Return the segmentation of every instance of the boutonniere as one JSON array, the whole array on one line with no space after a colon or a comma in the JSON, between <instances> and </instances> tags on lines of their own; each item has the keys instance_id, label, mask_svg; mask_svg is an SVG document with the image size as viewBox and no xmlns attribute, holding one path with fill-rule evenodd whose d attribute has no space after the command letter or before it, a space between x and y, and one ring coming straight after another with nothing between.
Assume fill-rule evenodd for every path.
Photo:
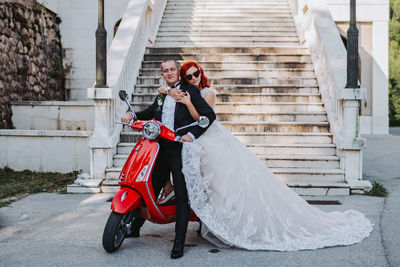
<instances>
[{"instance_id":1,"label":"boutonniere","mask_svg":"<svg viewBox=\"0 0 400 267\"><path fill-rule=\"evenodd\" d=\"M163 94L158 94L157 99L158 108L156 109L160 110L165 98Z\"/></svg>"}]
</instances>

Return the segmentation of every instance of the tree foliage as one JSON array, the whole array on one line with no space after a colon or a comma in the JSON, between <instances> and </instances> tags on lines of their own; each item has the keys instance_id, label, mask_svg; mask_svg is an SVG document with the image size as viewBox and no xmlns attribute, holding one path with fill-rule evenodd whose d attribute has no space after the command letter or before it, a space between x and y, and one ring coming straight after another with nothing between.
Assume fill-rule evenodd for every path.
<instances>
[{"instance_id":1,"label":"tree foliage","mask_svg":"<svg viewBox=\"0 0 400 267\"><path fill-rule=\"evenodd\" d=\"M400 125L400 0L390 0L390 11L389 34L389 113L390 123L392 126L396 125Z\"/></svg>"}]
</instances>

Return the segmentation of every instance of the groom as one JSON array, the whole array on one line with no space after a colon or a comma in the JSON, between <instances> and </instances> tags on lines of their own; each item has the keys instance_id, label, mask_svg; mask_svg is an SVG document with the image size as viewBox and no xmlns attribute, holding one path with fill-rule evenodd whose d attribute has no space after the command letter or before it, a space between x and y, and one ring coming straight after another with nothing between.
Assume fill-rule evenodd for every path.
<instances>
[{"instance_id":1,"label":"groom","mask_svg":"<svg viewBox=\"0 0 400 267\"><path fill-rule=\"evenodd\" d=\"M159 140L160 150L153 172L153 187L155 195L157 197L172 171L177 210L176 213L175 236L174 246L171 252L171 258L176 259L182 257L190 210L185 180L182 171L182 159L181 155L182 147L182 143L165 140ZM157 96L153 104L143 111L136 113L137 119L144 120L155 119L161 121L168 129L174 130L182 126L188 125L194 121L185 105L181 103L177 103L169 94ZM178 88L184 92L189 92L192 102L199 114L208 117L210 124L215 120L216 116L213 110L204 100L201 96L199 90L193 86L184 84L179 84L179 65L174 59L167 59L162 62L161 67L161 74L170 88ZM184 129L177 134L182 136L180 140L186 142L191 142L207 130L197 126ZM138 237L140 228L146 220L137 216L132 225L132 232L134 237ZM124 122L129 122L133 117L132 113L127 113L120 120Z\"/></svg>"}]
</instances>

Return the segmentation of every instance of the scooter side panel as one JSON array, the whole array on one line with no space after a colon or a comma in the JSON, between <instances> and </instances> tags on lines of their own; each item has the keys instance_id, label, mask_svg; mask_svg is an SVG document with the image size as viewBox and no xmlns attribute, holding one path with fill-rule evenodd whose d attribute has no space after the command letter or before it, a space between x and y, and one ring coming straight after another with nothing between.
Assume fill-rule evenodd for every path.
<instances>
[{"instance_id":1,"label":"scooter side panel","mask_svg":"<svg viewBox=\"0 0 400 267\"><path fill-rule=\"evenodd\" d=\"M151 172L151 168L153 163L153 160L157 157L159 149L159 145L155 142L150 141L142 138L137 143L127 159L121 172L119 178L119 185L126 185L131 187L135 187L138 182L142 182L142 180L138 179L138 175L143 175L143 178L147 177L149 172ZM142 168L149 166L146 171Z\"/></svg>"},{"instance_id":2,"label":"scooter side panel","mask_svg":"<svg viewBox=\"0 0 400 267\"><path fill-rule=\"evenodd\" d=\"M134 190L126 187L122 187L115 193L111 207L111 210L121 214L125 214L133 210L141 207L141 196Z\"/></svg>"}]
</instances>

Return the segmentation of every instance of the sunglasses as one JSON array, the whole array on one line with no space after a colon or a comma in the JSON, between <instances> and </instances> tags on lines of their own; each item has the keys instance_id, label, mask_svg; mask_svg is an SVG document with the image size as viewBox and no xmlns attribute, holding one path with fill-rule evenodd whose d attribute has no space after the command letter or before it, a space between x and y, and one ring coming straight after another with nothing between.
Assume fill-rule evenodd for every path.
<instances>
[{"instance_id":1,"label":"sunglasses","mask_svg":"<svg viewBox=\"0 0 400 267\"><path fill-rule=\"evenodd\" d=\"M196 78L198 78L200 74L200 71L199 70L197 71L192 74L186 75L186 77L188 81L192 80L193 76Z\"/></svg>"}]
</instances>

